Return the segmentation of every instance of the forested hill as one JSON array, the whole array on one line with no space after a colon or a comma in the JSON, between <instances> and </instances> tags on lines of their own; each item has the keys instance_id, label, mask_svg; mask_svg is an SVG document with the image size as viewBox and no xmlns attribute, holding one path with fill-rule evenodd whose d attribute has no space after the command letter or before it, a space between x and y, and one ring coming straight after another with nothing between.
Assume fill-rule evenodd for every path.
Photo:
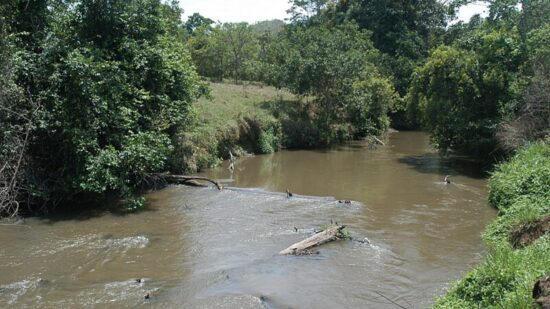
<instances>
[{"instance_id":1,"label":"forested hill","mask_svg":"<svg viewBox=\"0 0 550 309\"><path fill-rule=\"evenodd\" d=\"M0 5L0 68L3 77L0 83L0 159L1 215L14 215L21 209L45 210L74 199L93 201L108 194L119 195L139 207L143 200L133 198L139 188L147 187L149 176L155 172L183 171L196 148L184 138L195 132L200 118L194 102L209 91L205 80L270 85L290 92L297 100L294 105L272 102L269 125L258 125L265 147L249 147L255 149L321 147L349 140L379 135L391 127L429 130L435 146L443 150L457 151L483 158L501 158L532 141L543 139L549 133L550 3L546 1L491 0L487 17L474 16L470 21L451 24L459 7L469 1L421 1L295 0L290 3L290 18L285 23L276 20L257 23L220 23L196 13L183 22L179 3L156 0L117 1L113 0L5 0ZM212 143L213 157L225 157L230 146Z\"/></svg>"},{"instance_id":2,"label":"forested hill","mask_svg":"<svg viewBox=\"0 0 550 309\"><path fill-rule=\"evenodd\" d=\"M285 23L284 21L276 19L272 20L260 21L251 25L254 31L261 33L266 32L277 33L283 30Z\"/></svg>"}]
</instances>

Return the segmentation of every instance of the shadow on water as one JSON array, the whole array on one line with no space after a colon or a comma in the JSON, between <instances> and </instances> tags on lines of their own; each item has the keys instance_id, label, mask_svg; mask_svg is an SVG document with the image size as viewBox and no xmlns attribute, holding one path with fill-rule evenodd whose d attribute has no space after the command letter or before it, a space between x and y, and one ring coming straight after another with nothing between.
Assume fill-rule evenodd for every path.
<instances>
[{"instance_id":1,"label":"shadow on water","mask_svg":"<svg viewBox=\"0 0 550 309\"><path fill-rule=\"evenodd\" d=\"M110 215L121 218L140 214L151 213L148 215L153 215L157 210L150 207L152 201L148 200L144 206L136 209L127 209L119 198L106 201L92 203L84 205L80 205L77 207L69 207L66 205L52 213L41 214L33 217L44 223L52 225L64 221L86 221L103 217L103 216Z\"/></svg>"},{"instance_id":2,"label":"shadow on water","mask_svg":"<svg viewBox=\"0 0 550 309\"><path fill-rule=\"evenodd\" d=\"M415 170L415 171L426 174L437 174L442 176L459 174L478 179L484 179L489 176L490 166L488 163L463 156L457 156L443 157L436 153L426 153L421 155L411 155L402 157L398 159L399 163L407 165Z\"/></svg>"}]
</instances>

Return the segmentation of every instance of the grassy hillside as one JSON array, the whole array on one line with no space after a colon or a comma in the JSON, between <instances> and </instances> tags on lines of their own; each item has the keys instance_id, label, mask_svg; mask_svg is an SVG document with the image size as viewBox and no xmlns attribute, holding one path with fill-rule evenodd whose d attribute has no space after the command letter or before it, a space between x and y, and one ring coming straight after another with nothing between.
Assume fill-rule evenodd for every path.
<instances>
[{"instance_id":1,"label":"grassy hillside","mask_svg":"<svg viewBox=\"0 0 550 309\"><path fill-rule=\"evenodd\" d=\"M211 94L211 98L202 97L196 104L197 111L200 116L198 126L202 129L217 130L238 125L241 120L245 117L268 119L275 120L269 108L270 104L275 104L279 101L284 100L295 100L295 96L283 90L278 90L272 87L251 84L239 85L228 83L210 83Z\"/></svg>"},{"instance_id":2,"label":"grassy hillside","mask_svg":"<svg viewBox=\"0 0 550 309\"><path fill-rule=\"evenodd\" d=\"M195 172L199 170L217 165L223 158L227 158L230 150L237 155L241 155L245 153L268 153L276 151L280 148L282 141L281 123L273 111L277 110L277 106L296 103L297 99L291 93L271 87L254 84L237 85L229 83L210 83L211 95L200 99L195 105L195 124L192 131L185 131L179 135L178 148L178 160L172 164L174 170L180 172Z\"/></svg>"}]
</instances>

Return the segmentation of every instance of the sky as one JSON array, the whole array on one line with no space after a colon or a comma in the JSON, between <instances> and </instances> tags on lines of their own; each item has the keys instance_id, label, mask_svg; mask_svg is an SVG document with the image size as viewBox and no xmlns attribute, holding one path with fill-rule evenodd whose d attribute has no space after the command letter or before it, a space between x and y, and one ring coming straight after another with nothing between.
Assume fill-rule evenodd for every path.
<instances>
[{"instance_id":1,"label":"sky","mask_svg":"<svg viewBox=\"0 0 550 309\"><path fill-rule=\"evenodd\" d=\"M251 23L264 20L279 19L284 20L287 16L286 11L290 8L289 0L180 0L180 5L184 10L184 20L193 13L197 12L204 16L212 19L216 21L227 22L239 22L244 21ZM471 4L460 9L459 14L459 20L468 21L471 16L478 13L483 13L485 9L484 5L475 4Z\"/></svg>"}]
</instances>

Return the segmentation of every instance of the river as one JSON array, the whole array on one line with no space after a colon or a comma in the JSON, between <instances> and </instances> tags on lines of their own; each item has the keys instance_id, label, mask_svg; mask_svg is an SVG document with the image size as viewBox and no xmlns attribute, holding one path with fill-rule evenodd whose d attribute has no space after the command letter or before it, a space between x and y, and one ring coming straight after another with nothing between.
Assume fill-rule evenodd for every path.
<instances>
[{"instance_id":1,"label":"river","mask_svg":"<svg viewBox=\"0 0 550 309\"><path fill-rule=\"evenodd\" d=\"M220 168L208 171L203 175L224 180L228 188L224 190L175 186L147 194L149 208L132 215L103 210L68 216L26 219L22 224L0 226L0 305L11 307L54 308L97 307L218 308L405 308L426 308L455 280L480 260L484 253L480 233L496 212L486 204L486 180L473 162L464 159L442 158L430 147L427 135L419 132L391 133L386 145L372 150L363 142L354 142L336 149L312 151L282 151L276 154L239 158L233 174L227 168L227 162ZM355 240L331 243L318 248L319 254L312 256L277 256L278 251L313 234L313 230L333 220L345 225ZM453 183L447 185L442 181L448 173ZM287 199L285 189L292 191L294 196ZM337 201L351 200L350 204Z\"/></svg>"}]
</instances>

